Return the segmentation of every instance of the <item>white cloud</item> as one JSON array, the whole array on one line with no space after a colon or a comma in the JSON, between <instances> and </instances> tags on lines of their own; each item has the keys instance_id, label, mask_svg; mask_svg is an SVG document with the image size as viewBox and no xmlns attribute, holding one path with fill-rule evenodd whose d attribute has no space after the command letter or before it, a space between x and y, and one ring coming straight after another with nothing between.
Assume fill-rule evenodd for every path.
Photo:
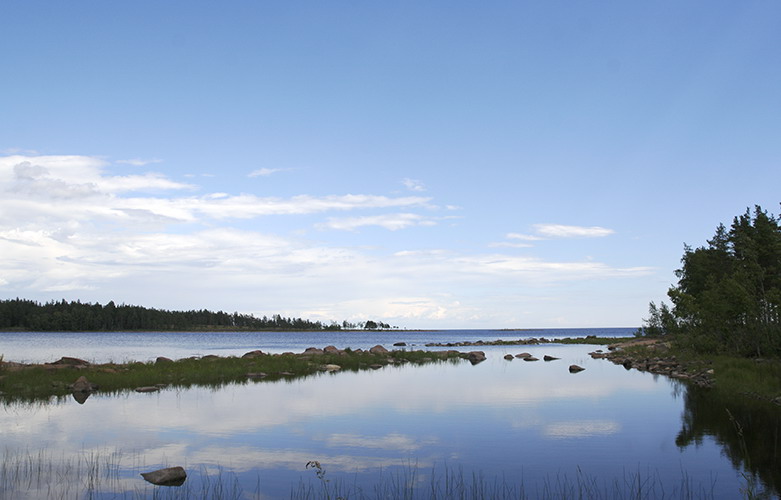
<instances>
[{"instance_id":1,"label":"white cloud","mask_svg":"<svg viewBox=\"0 0 781 500\"><path fill-rule=\"evenodd\" d=\"M134 159L123 160L119 160L115 163L122 164L126 164L134 166L144 166L150 164L162 163L162 159L153 158L149 159L133 158Z\"/></svg>"},{"instance_id":2,"label":"white cloud","mask_svg":"<svg viewBox=\"0 0 781 500\"><path fill-rule=\"evenodd\" d=\"M402 180L403 185L410 191L421 192L425 191L426 189L422 182L418 180L407 178Z\"/></svg>"},{"instance_id":3,"label":"white cloud","mask_svg":"<svg viewBox=\"0 0 781 500\"><path fill-rule=\"evenodd\" d=\"M615 233L612 229L596 226L587 227L555 224L535 224L534 227L537 233L545 237L558 238L579 238L602 237L608 236Z\"/></svg>"},{"instance_id":4,"label":"white cloud","mask_svg":"<svg viewBox=\"0 0 781 500\"><path fill-rule=\"evenodd\" d=\"M365 226L379 226L392 231L403 229L413 226L429 226L437 224L434 220L416 214L406 213L399 213L397 214L390 214L344 218L329 218L326 223L322 224L320 227L332 229L352 231Z\"/></svg>"},{"instance_id":5,"label":"white cloud","mask_svg":"<svg viewBox=\"0 0 781 500\"><path fill-rule=\"evenodd\" d=\"M531 235L516 233L509 233L505 236L509 239L517 239L527 241L537 241L545 239L539 236Z\"/></svg>"},{"instance_id":6,"label":"white cloud","mask_svg":"<svg viewBox=\"0 0 781 500\"><path fill-rule=\"evenodd\" d=\"M261 168L253 171L247 175L251 178L256 177L268 176L278 172L284 171L284 169Z\"/></svg>"},{"instance_id":7,"label":"white cloud","mask_svg":"<svg viewBox=\"0 0 781 500\"><path fill-rule=\"evenodd\" d=\"M112 176L103 160L76 156L0 157L0 292L42 300L52 297L44 294L78 290L72 297L87 300L120 300L154 307L175 308L205 307L300 316L309 311L322 320L381 318L404 327L441 324L464 325L515 326L520 305L561 299L554 287L586 282L592 288L603 281L619 287L617 281L650 275L651 269L640 266L613 266L605 262L564 257L554 260L499 251L477 253L427 240L401 243L408 247L386 251L372 240L363 246L360 241L344 247L340 239L320 241L307 239L302 229L320 227L350 231L373 225L394 231L415 226L435 225L445 218L410 212L436 209L430 198L415 196L391 197L371 194L303 195L281 198L221 192L182 196L182 191L194 186L177 183L160 174ZM518 248L543 237L512 233L494 248ZM252 219L293 214L299 227L276 226ZM560 318L563 302L546 306ZM354 212L350 217L327 217L332 212ZM263 310L257 310L257 301L249 298L263 296ZM552 234L584 234L578 231L546 231ZM366 214L378 210L392 210L387 214ZM587 227L585 234L599 234Z\"/></svg>"}]
</instances>

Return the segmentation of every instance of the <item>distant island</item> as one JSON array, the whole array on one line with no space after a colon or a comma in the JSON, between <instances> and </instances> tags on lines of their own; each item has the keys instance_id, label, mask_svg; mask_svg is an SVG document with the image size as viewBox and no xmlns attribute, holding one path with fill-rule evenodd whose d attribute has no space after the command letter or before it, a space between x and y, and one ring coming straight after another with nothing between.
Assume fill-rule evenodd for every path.
<instances>
[{"instance_id":1,"label":"distant island","mask_svg":"<svg viewBox=\"0 0 781 500\"><path fill-rule=\"evenodd\" d=\"M215 312L208 310L172 311L125 304L117 305L112 301L104 305L62 300L43 303L25 299L0 300L0 330L29 331L186 331L248 331L271 330L310 331L370 330L398 328L382 322L370 320L353 324L349 321L324 323L300 318L287 318L277 314L260 318L250 314Z\"/></svg>"}]
</instances>

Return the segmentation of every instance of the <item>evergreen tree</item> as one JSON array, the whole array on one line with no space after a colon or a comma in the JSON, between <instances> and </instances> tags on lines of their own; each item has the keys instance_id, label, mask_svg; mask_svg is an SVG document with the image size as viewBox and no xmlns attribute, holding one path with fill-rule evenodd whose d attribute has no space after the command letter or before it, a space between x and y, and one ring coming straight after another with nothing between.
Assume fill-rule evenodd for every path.
<instances>
[{"instance_id":1,"label":"evergreen tree","mask_svg":"<svg viewBox=\"0 0 781 500\"><path fill-rule=\"evenodd\" d=\"M673 305L672 310L664 304L658 308L652 303L642 332L651 335L674 334L679 341L700 350L729 352L748 356L781 356L781 229L777 218L756 206L752 214L748 209L743 215L735 217L729 230L721 223L708 245L694 249L685 245L681 268L675 271L679 283L669 289L668 295Z\"/></svg>"}]
</instances>

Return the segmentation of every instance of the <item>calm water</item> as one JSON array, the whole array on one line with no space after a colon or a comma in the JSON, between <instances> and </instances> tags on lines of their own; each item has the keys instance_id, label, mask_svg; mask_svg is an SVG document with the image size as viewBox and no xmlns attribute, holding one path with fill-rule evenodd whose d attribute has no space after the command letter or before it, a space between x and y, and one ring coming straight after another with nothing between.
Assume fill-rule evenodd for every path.
<instances>
[{"instance_id":1,"label":"calm water","mask_svg":"<svg viewBox=\"0 0 781 500\"><path fill-rule=\"evenodd\" d=\"M47 461L92 457L118 464L107 498L117 493L150 497L154 491L137 473L169 465L183 465L189 473L188 483L217 475L244 492L242 498L288 498L302 484L320 493L322 484L305 466L309 460L319 460L330 483L369 493L384 478L413 478L424 490L447 470L469 481L475 473L489 483L503 482L523 488L528 498L540 497L555 485L589 481L608 498L620 498L612 493L616 484L640 480L656 486L649 497L739 498L750 476L740 453L741 447L762 448L765 462L777 460L768 428L778 429L778 410L746 408L733 401L719 402L667 379L633 371L587 356L594 346L545 345L484 347L488 360L475 366L465 362L385 368L369 372L324 374L299 380L234 384L219 388L169 389L155 394L92 395L83 406L70 399L35 405L5 405L0 412L0 440L8 463L43 451ZM50 360L66 354L93 359L150 359L158 355L182 357L200 353L239 354L257 348L270 351L299 351L311 346L367 347L378 343L508 339L530 336L562 337L561 331L527 332L406 332L323 335L294 339L288 334L159 335L119 339L112 352L111 339L63 350L75 338L67 334L45 335L38 348L1 336L0 349L8 359ZM19 485L7 480L0 498L46 498L52 483ZM505 361L503 354L525 352L562 358L551 362ZM777 461L765 467L757 457L750 466L767 484L777 480ZM740 439L724 408L730 406L733 418L742 421L744 434ZM566 368L575 362L587 370L571 375ZM143 340L153 338L147 350Z\"/></svg>"},{"instance_id":2,"label":"calm water","mask_svg":"<svg viewBox=\"0 0 781 500\"><path fill-rule=\"evenodd\" d=\"M557 338L579 337L594 335L609 337L631 336L638 328L607 328L603 329L546 329L515 331L499 330L396 331L372 332L176 332L92 333L66 332L0 332L0 354L4 354L6 360L31 363L52 362L63 356L72 356L96 362L148 361L163 356L175 359L212 354L224 356L243 354L251 350L261 349L265 352L276 353L288 351L301 352L308 347L334 345L339 348L369 348L379 343L390 349L393 343L405 342L414 347L423 348L426 343L437 342L508 340L536 337Z\"/></svg>"}]
</instances>

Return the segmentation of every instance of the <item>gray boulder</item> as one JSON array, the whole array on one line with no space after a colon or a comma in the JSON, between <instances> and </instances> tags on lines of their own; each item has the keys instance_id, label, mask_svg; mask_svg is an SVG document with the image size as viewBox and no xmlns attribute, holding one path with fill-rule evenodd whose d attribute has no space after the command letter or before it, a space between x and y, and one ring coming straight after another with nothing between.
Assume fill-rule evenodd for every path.
<instances>
[{"instance_id":1,"label":"gray boulder","mask_svg":"<svg viewBox=\"0 0 781 500\"><path fill-rule=\"evenodd\" d=\"M81 376L72 384L70 386L71 391L75 393L89 393L94 391L98 389L97 385L90 382L88 380L85 376Z\"/></svg>"},{"instance_id":2,"label":"gray boulder","mask_svg":"<svg viewBox=\"0 0 781 500\"><path fill-rule=\"evenodd\" d=\"M141 473L141 476L147 481L155 485L168 486L179 486L183 484L186 479L187 475L185 471L181 466L166 468L146 473Z\"/></svg>"},{"instance_id":3,"label":"gray boulder","mask_svg":"<svg viewBox=\"0 0 781 500\"><path fill-rule=\"evenodd\" d=\"M387 354L389 351L387 349L380 345L376 345L369 350L370 353L375 354Z\"/></svg>"},{"instance_id":4,"label":"gray boulder","mask_svg":"<svg viewBox=\"0 0 781 500\"><path fill-rule=\"evenodd\" d=\"M90 363L84 360L78 358L70 357L62 357L62 358L50 364L57 365L80 366L88 366Z\"/></svg>"},{"instance_id":5,"label":"gray boulder","mask_svg":"<svg viewBox=\"0 0 781 500\"><path fill-rule=\"evenodd\" d=\"M484 351L472 351L466 354L467 358L472 365L475 365L485 360L486 358Z\"/></svg>"},{"instance_id":6,"label":"gray boulder","mask_svg":"<svg viewBox=\"0 0 781 500\"><path fill-rule=\"evenodd\" d=\"M253 350L242 355L242 358L255 358L260 357L266 355L260 350Z\"/></svg>"}]
</instances>

